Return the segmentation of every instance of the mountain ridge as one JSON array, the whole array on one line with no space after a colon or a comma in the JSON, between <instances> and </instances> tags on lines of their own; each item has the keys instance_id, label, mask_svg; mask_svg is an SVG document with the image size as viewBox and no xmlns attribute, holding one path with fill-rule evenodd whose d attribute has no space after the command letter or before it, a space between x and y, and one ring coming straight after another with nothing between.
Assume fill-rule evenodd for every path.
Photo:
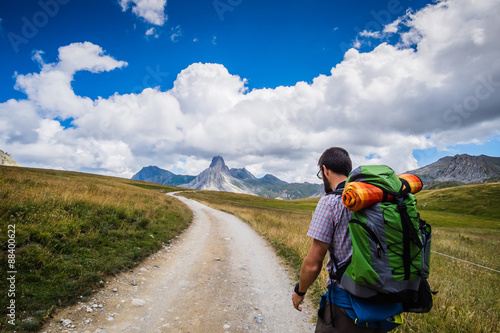
<instances>
[{"instance_id":1,"label":"mountain ridge","mask_svg":"<svg viewBox=\"0 0 500 333\"><path fill-rule=\"evenodd\" d=\"M209 167L203 171L190 182L181 186L194 189L203 190L210 190L230 192L238 193L255 194L250 189L246 187L243 181L232 176L229 169L221 156L215 156L212 161Z\"/></svg>"},{"instance_id":2,"label":"mountain ridge","mask_svg":"<svg viewBox=\"0 0 500 333\"><path fill-rule=\"evenodd\" d=\"M160 168L156 166L144 167L130 179L134 180L138 180L161 184L164 185L176 186L187 183L191 181L195 178L194 176L182 175L177 175L169 171Z\"/></svg>"},{"instance_id":3,"label":"mountain ridge","mask_svg":"<svg viewBox=\"0 0 500 333\"><path fill-rule=\"evenodd\" d=\"M485 155L474 156L466 154L457 154L457 155L444 157L435 162L423 167L407 171L407 173L417 175L422 180L425 189L444 187L473 183L479 183L500 181L500 157L493 157Z\"/></svg>"},{"instance_id":4,"label":"mountain ridge","mask_svg":"<svg viewBox=\"0 0 500 333\"><path fill-rule=\"evenodd\" d=\"M11 166L20 166L12 157L12 155L2 150L0 150L0 165Z\"/></svg>"},{"instance_id":5,"label":"mountain ridge","mask_svg":"<svg viewBox=\"0 0 500 333\"><path fill-rule=\"evenodd\" d=\"M311 197L316 192L319 184L301 183L289 183L282 180L271 174L267 174L261 178L257 178L245 168L230 168L226 165L221 155L214 156L208 168L204 170L197 176L183 176L191 178L183 183L172 183L174 173L156 167L144 167L131 179L147 181L167 185L203 190L223 191L228 192L249 194L271 198L284 199L295 199Z\"/></svg>"},{"instance_id":6,"label":"mountain ridge","mask_svg":"<svg viewBox=\"0 0 500 333\"><path fill-rule=\"evenodd\" d=\"M288 183L268 173L259 179L245 168L230 168L226 165L222 156L217 155L212 160L208 168L201 172L198 176L176 175L166 170L151 166L142 169L131 179L142 180L167 185L184 187L196 189L221 191L251 194L270 198L293 199L316 197L324 195L323 184L297 183ZM414 174L420 177L424 184L424 189L442 188L472 183L476 183L500 181L500 157L493 157L485 155L473 156L466 154L461 154L453 156L446 156L426 166L408 171L406 173Z\"/></svg>"}]
</instances>

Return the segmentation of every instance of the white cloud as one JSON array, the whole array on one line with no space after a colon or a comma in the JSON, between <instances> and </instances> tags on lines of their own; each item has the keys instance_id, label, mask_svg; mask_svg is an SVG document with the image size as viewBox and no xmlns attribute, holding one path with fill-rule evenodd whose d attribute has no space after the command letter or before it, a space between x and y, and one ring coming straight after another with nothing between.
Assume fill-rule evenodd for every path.
<instances>
[{"instance_id":1,"label":"white cloud","mask_svg":"<svg viewBox=\"0 0 500 333\"><path fill-rule=\"evenodd\" d=\"M384 36L378 31L372 32L374 31L367 31L365 30L360 33L360 36L365 37L371 38L380 39Z\"/></svg>"},{"instance_id":2,"label":"white cloud","mask_svg":"<svg viewBox=\"0 0 500 333\"><path fill-rule=\"evenodd\" d=\"M111 70L127 66L127 63L123 61L118 61L107 55L104 55L102 48L89 42L83 43L75 43L59 48L59 62L50 64L45 64L41 62L41 72L23 75L15 74L16 81L15 88L25 93L29 97L27 98L38 106L40 112L47 116L52 118L59 117L63 119L80 116L92 107L93 101L86 97L77 96L70 85L74 75L77 71L85 70L94 73ZM35 58L40 63L43 52L37 51Z\"/></svg>"},{"instance_id":3,"label":"white cloud","mask_svg":"<svg viewBox=\"0 0 500 333\"><path fill-rule=\"evenodd\" d=\"M405 17L401 17L383 27L383 33L388 34L393 34L398 32L399 26L402 22L404 18Z\"/></svg>"},{"instance_id":4,"label":"white cloud","mask_svg":"<svg viewBox=\"0 0 500 333\"><path fill-rule=\"evenodd\" d=\"M44 64L44 62L42 56L45 53L41 50L36 50L31 54L33 54L32 59L32 60L36 62L41 66L45 65Z\"/></svg>"},{"instance_id":5,"label":"white cloud","mask_svg":"<svg viewBox=\"0 0 500 333\"><path fill-rule=\"evenodd\" d=\"M219 64L206 64L196 63L191 65L180 73L174 83L174 86L171 92L179 102L184 113L188 114L193 113L197 113L214 114L231 110L236 102L241 99L246 90L245 84L246 80L242 79L238 76L230 74L224 66Z\"/></svg>"},{"instance_id":6,"label":"white cloud","mask_svg":"<svg viewBox=\"0 0 500 333\"><path fill-rule=\"evenodd\" d=\"M167 15L165 14L166 0L118 0L121 6L123 11L125 11L132 6L132 12L138 16L142 18L149 23L160 26L164 25L167 20Z\"/></svg>"},{"instance_id":7,"label":"white cloud","mask_svg":"<svg viewBox=\"0 0 500 333\"><path fill-rule=\"evenodd\" d=\"M37 109L34 103L30 101L17 101L12 99L0 104L0 142L4 145L10 145L17 141L21 144L29 144L37 141L37 129L39 128L41 119L36 110Z\"/></svg>"},{"instance_id":8,"label":"white cloud","mask_svg":"<svg viewBox=\"0 0 500 333\"><path fill-rule=\"evenodd\" d=\"M123 61L118 61L107 55L105 55L103 50L100 46L87 42L82 43L74 43L64 47L59 47L59 62L56 69L57 69L69 74L73 74L77 71L85 70L94 73L105 71L110 71L116 68L127 66L127 63Z\"/></svg>"},{"instance_id":9,"label":"white cloud","mask_svg":"<svg viewBox=\"0 0 500 333\"><path fill-rule=\"evenodd\" d=\"M333 68L330 75L319 75L311 84L299 82L292 86L248 91L245 79L231 73L221 64L192 64L178 74L172 89L165 91L148 88L139 93L119 95L94 100L75 95L70 84L76 71L83 70L96 72L122 67L127 64L105 55L101 48L92 44L74 44L60 49L59 63L43 64L40 72L16 76L16 87L27 94L28 99L23 101L10 100L0 105L0 146L9 151L24 165L82 170L129 177L143 166L154 164L167 169L183 170L188 174L196 174L208 165L212 156L221 153L230 167L246 167L255 174L270 173L289 181L315 181L316 162L323 150L331 146L343 146L350 152L355 165L370 163L382 163L390 165L400 172L416 167L413 150L434 147L441 149L456 143L481 142L499 133L500 121L498 110L500 103L500 49L496 36L500 35L499 8L494 1L483 0L478 7L472 1L456 0L433 5L409 15L398 23L407 25L398 45L380 44L371 51L363 53L353 48L346 52L344 60ZM73 117L76 128L63 129L55 120L61 118Z\"/></svg>"},{"instance_id":10,"label":"white cloud","mask_svg":"<svg viewBox=\"0 0 500 333\"><path fill-rule=\"evenodd\" d=\"M360 40L357 37L356 39L353 43L353 45L352 43L353 48L358 49L360 49L362 44Z\"/></svg>"},{"instance_id":11,"label":"white cloud","mask_svg":"<svg viewBox=\"0 0 500 333\"><path fill-rule=\"evenodd\" d=\"M147 36L153 36L154 38L158 38L159 36L159 35L156 30L157 29L153 27L149 29L148 29L145 34Z\"/></svg>"},{"instance_id":12,"label":"white cloud","mask_svg":"<svg viewBox=\"0 0 500 333\"><path fill-rule=\"evenodd\" d=\"M182 35L182 31L180 25L175 26L177 27L172 27L171 29L171 33L170 38L174 43L179 41L179 39Z\"/></svg>"}]
</instances>

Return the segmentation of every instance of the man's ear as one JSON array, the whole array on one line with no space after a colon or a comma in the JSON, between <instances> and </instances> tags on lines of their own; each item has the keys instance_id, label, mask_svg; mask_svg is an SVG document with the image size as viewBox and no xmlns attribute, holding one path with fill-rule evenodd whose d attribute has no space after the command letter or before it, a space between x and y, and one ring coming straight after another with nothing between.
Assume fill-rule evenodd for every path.
<instances>
[{"instance_id":1,"label":"man's ear","mask_svg":"<svg viewBox=\"0 0 500 333\"><path fill-rule=\"evenodd\" d=\"M322 165L323 170L323 174L326 178L327 177L327 173L331 172L329 171L331 170L327 169L325 165Z\"/></svg>"}]
</instances>

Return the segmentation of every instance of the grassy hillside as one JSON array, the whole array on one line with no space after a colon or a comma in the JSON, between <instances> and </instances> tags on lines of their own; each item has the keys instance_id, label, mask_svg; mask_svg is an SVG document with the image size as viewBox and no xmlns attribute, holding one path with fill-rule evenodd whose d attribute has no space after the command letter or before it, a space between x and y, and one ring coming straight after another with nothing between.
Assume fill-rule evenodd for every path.
<instances>
[{"instance_id":1,"label":"grassy hillside","mask_svg":"<svg viewBox=\"0 0 500 333\"><path fill-rule=\"evenodd\" d=\"M309 214L313 212L318 201L318 198L291 200L278 200L252 195L241 194L233 195L235 193L210 191L190 191L185 196L191 197L196 192L196 199L201 201L226 203L232 206L249 207L263 209L270 209L274 211L278 210L294 212L303 212Z\"/></svg>"},{"instance_id":2,"label":"grassy hillside","mask_svg":"<svg viewBox=\"0 0 500 333\"><path fill-rule=\"evenodd\" d=\"M419 210L423 212L442 212L479 217L483 218L487 220L500 221L500 207L499 203L500 183L492 183L488 184L464 185L464 186L435 190L423 191L417 195L419 206Z\"/></svg>"},{"instance_id":3,"label":"grassy hillside","mask_svg":"<svg viewBox=\"0 0 500 333\"><path fill-rule=\"evenodd\" d=\"M6 292L0 293L0 305L4 314L10 301L15 299L15 326L9 324L7 315L2 315L0 322L0 332L15 329L19 331L36 331L56 307L72 304L80 297L86 298L94 287L105 281L106 276L134 266L149 254L156 251L186 227L191 219L191 212L186 206L164 194L174 188L137 181L71 172L0 166L0 223L1 227L0 240L2 254L0 261L2 286L9 288L7 284L8 271L15 271L15 297ZM15 250L8 246L9 234L15 241ZM15 252L15 262L13 267L9 267Z\"/></svg>"},{"instance_id":4,"label":"grassy hillside","mask_svg":"<svg viewBox=\"0 0 500 333\"><path fill-rule=\"evenodd\" d=\"M417 195L419 210L422 216L433 228L432 250L500 270L500 214L500 184L484 184L463 186L439 190L424 191ZM430 283L432 288L440 292L434 299L434 306L429 314L405 314L405 323L393 332L499 332L500 325L500 274L492 271L436 254L432 254ZM287 260L297 275L302 261L310 247L311 241L306 235L313 211L318 199L311 199L292 201L282 201L227 193L200 191L198 192L186 192L182 195L207 203L212 206L235 214L250 224L255 230L268 239ZM324 271L308 294L317 305L320 295L324 292L327 276Z\"/></svg>"}]
</instances>

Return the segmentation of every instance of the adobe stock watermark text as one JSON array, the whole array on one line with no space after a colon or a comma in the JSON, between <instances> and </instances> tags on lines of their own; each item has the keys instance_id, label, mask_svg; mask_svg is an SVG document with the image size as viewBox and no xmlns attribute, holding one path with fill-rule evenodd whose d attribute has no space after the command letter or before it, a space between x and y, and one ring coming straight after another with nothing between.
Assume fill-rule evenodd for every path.
<instances>
[{"instance_id":1,"label":"adobe stock watermark text","mask_svg":"<svg viewBox=\"0 0 500 333\"><path fill-rule=\"evenodd\" d=\"M8 286L7 291L7 296L8 302L7 309L8 324L15 325L16 311L16 273L17 275L16 266L16 226L9 223L7 231L7 247L8 255L7 278L7 282Z\"/></svg>"}]
</instances>

